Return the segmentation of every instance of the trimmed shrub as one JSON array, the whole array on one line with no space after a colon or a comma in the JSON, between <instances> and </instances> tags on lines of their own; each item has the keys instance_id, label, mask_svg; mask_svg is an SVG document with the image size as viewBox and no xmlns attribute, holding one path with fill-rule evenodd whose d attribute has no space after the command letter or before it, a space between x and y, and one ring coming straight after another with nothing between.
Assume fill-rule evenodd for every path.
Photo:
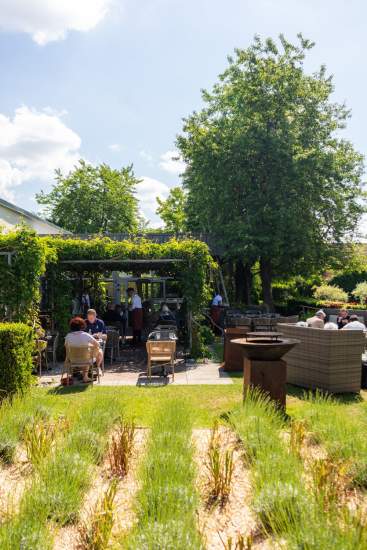
<instances>
[{"instance_id":1,"label":"trimmed shrub","mask_svg":"<svg viewBox=\"0 0 367 550\"><path fill-rule=\"evenodd\" d=\"M32 371L33 367L32 358L32 353L34 349L34 344L33 331L31 327L21 323L4 323L0 325L0 397L17 393L18 392L22 393L30 387L32 380Z\"/></svg>"},{"instance_id":2,"label":"trimmed shrub","mask_svg":"<svg viewBox=\"0 0 367 550\"><path fill-rule=\"evenodd\" d=\"M318 300L323 300L335 302L344 302L344 303L348 301L348 294L344 290L339 287L325 284L318 287L314 290L314 297Z\"/></svg>"},{"instance_id":3,"label":"trimmed shrub","mask_svg":"<svg viewBox=\"0 0 367 550\"><path fill-rule=\"evenodd\" d=\"M352 293L357 300L362 304L366 304L367 300L367 281L364 281L357 284Z\"/></svg>"}]
</instances>

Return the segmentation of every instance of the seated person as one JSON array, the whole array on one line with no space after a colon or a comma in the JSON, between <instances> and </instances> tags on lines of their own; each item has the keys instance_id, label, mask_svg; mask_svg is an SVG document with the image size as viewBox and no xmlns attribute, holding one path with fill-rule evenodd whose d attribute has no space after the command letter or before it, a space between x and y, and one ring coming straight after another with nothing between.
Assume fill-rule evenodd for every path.
<instances>
[{"instance_id":1,"label":"seated person","mask_svg":"<svg viewBox=\"0 0 367 550\"><path fill-rule=\"evenodd\" d=\"M349 322L344 326L342 330L357 330L366 331L366 327L364 323L363 323L358 320L358 316L354 314L352 314L351 316L350 314Z\"/></svg>"},{"instance_id":2,"label":"seated person","mask_svg":"<svg viewBox=\"0 0 367 550\"><path fill-rule=\"evenodd\" d=\"M107 325L115 323L121 322L121 318L116 310L117 306L116 307L111 303L109 303L107 307L107 311L104 313L103 318L104 321Z\"/></svg>"},{"instance_id":3,"label":"seated person","mask_svg":"<svg viewBox=\"0 0 367 550\"><path fill-rule=\"evenodd\" d=\"M313 328L318 328L323 329L324 327L324 323L326 316L325 312L322 310L318 310L315 315L307 320L307 326Z\"/></svg>"},{"instance_id":4,"label":"seated person","mask_svg":"<svg viewBox=\"0 0 367 550\"><path fill-rule=\"evenodd\" d=\"M175 315L171 311L168 306L167 304L162 304L161 308L159 312L159 316L158 320L156 324L158 325L162 323L167 325L169 324L176 325L176 320Z\"/></svg>"},{"instance_id":5,"label":"seated person","mask_svg":"<svg viewBox=\"0 0 367 550\"><path fill-rule=\"evenodd\" d=\"M324 329L329 330L338 330L338 325L336 323L332 322L329 322L325 323Z\"/></svg>"},{"instance_id":6,"label":"seated person","mask_svg":"<svg viewBox=\"0 0 367 550\"><path fill-rule=\"evenodd\" d=\"M103 340L107 340L107 332L105 324L102 320L97 318L97 314L94 309L90 309L87 311L87 315L86 326L85 331L92 335L96 335L100 336Z\"/></svg>"},{"instance_id":7,"label":"seated person","mask_svg":"<svg viewBox=\"0 0 367 550\"><path fill-rule=\"evenodd\" d=\"M86 321L79 317L73 317L70 322L70 331L65 338L65 345L66 349L69 347L86 347L90 346L93 350L96 361L97 367L100 368L103 360L103 353L97 341L92 335L85 332L86 326ZM83 381L85 383L92 381L88 377L88 372L89 368L86 367L82 369Z\"/></svg>"},{"instance_id":8,"label":"seated person","mask_svg":"<svg viewBox=\"0 0 367 550\"><path fill-rule=\"evenodd\" d=\"M342 329L349 322L350 316L347 310L346 309L342 309L339 311L339 315L337 317L337 322L336 320L339 329Z\"/></svg>"}]
</instances>

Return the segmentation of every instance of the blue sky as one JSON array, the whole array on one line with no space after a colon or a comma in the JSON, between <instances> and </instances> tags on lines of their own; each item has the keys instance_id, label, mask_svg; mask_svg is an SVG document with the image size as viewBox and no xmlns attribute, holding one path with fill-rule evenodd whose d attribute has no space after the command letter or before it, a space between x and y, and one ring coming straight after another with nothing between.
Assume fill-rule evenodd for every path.
<instances>
[{"instance_id":1,"label":"blue sky","mask_svg":"<svg viewBox=\"0 0 367 550\"><path fill-rule=\"evenodd\" d=\"M0 0L0 195L30 210L38 209L33 195L41 189L48 190L52 185L54 169L59 166L67 172L80 156L93 163L106 162L115 167L133 163L137 175L144 179L139 191L142 209L153 225L157 225L155 195L166 196L170 187L178 184L181 165L171 160L176 135L182 127L182 118L201 105L200 89L210 87L226 65L226 57L236 47L247 47L255 34L276 37L281 31L291 40L300 32L317 43L305 66L311 72L323 62L334 76L335 99L346 102L353 114L345 134L363 154L367 150L365 97L366 79L365 73L366 45L365 34L367 6L363 0L255 0L24 0Z\"/></svg>"}]
</instances>

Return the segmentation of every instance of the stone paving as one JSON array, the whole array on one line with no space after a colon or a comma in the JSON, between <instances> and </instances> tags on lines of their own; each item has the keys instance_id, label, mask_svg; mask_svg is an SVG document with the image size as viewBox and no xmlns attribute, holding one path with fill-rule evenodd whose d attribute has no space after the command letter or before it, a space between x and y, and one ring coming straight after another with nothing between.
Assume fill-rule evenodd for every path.
<instances>
[{"instance_id":1,"label":"stone paving","mask_svg":"<svg viewBox=\"0 0 367 550\"><path fill-rule=\"evenodd\" d=\"M173 383L171 374L167 379L159 375L160 367L154 369L151 382L149 382L146 370L147 366L146 359L146 352L142 349L136 349L129 348L121 350L119 359L111 364L107 357L105 361L105 370L100 383L101 386L158 386L170 384L171 385L190 385L207 384L211 385L220 384L232 384L233 380L222 368L220 364L209 361L202 363L197 363L191 360L186 360L182 357L178 357L175 366L175 379ZM58 364L56 368L51 371L46 371L42 375L38 385L45 386L57 386L60 382L61 364Z\"/></svg>"}]
</instances>

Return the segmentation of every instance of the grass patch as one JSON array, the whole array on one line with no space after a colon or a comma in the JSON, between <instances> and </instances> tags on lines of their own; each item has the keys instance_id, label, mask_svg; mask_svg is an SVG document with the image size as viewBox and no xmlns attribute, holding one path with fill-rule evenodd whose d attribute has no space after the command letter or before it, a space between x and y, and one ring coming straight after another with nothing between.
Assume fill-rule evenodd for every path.
<instances>
[{"instance_id":1,"label":"grass patch","mask_svg":"<svg viewBox=\"0 0 367 550\"><path fill-rule=\"evenodd\" d=\"M202 548L201 540L196 527L197 494L195 488L195 471L191 438L192 430L192 410L181 400L176 400L165 404L154 419L146 453L146 457L140 472L142 486L137 497L137 504L138 523L124 542L123 547L132 550L143 550L184 548L188 550L198 550Z\"/></svg>"},{"instance_id":2,"label":"grass patch","mask_svg":"<svg viewBox=\"0 0 367 550\"><path fill-rule=\"evenodd\" d=\"M193 412L193 423L195 428L211 428L214 422L221 414L230 411L242 401L242 385L231 384L229 385L205 385L150 387L101 387L95 386L83 392L79 392L77 387L73 387L57 389L57 393L53 390L38 389L39 392L47 392L61 403L61 407L66 408L74 401L80 403L88 401L93 394L103 400L115 399L127 418L134 418L137 427L141 426L150 427L155 416L165 404L170 402L174 399L181 400L189 400Z\"/></svg>"}]
</instances>

